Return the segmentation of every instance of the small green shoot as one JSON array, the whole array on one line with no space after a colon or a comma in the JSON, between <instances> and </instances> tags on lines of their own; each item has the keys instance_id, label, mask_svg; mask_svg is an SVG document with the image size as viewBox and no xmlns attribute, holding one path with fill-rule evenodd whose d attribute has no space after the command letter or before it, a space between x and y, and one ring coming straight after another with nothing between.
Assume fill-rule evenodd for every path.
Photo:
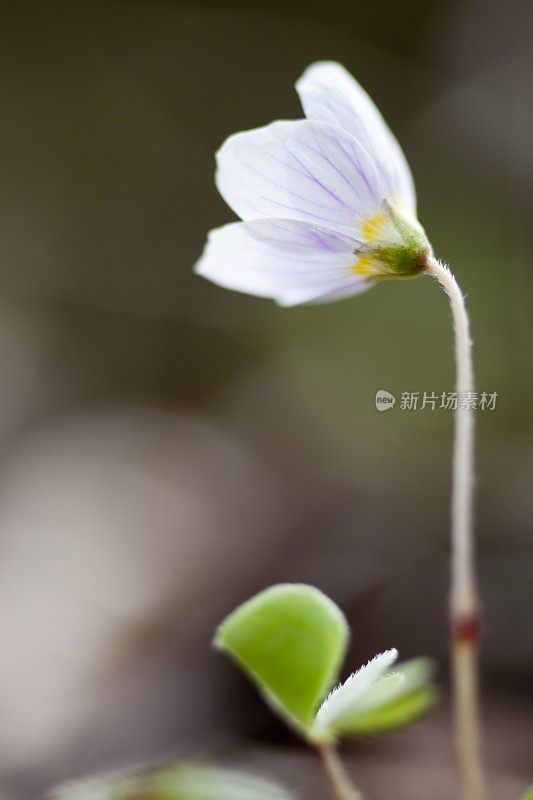
<instances>
[{"instance_id":1,"label":"small green shoot","mask_svg":"<svg viewBox=\"0 0 533 800\"><path fill-rule=\"evenodd\" d=\"M249 676L272 707L311 744L330 743L345 735L367 734L399 727L414 720L432 707L437 693L429 684L432 677L432 669L429 659L418 658L391 669L399 654L393 649L378 655L327 695L330 688L338 679L338 672L347 647L348 627L343 613L325 594L313 587L300 584L281 584L266 589L242 604L224 620L217 632L214 643L216 647L226 652Z\"/></svg>"}]
</instances>

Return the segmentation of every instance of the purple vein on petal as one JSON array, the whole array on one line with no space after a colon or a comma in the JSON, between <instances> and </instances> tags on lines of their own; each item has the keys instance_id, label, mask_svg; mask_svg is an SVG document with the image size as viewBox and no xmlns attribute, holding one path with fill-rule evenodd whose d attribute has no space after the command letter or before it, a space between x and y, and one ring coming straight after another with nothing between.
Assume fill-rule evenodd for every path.
<instances>
[{"instance_id":1,"label":"purple vein on petal","mask_svg":"<svg viewBox=\"0 0 533 800\"><path fill-rule=\"evenodd\" d=\"M369 182L365 171L354 162L352 157L344 148L340 142L337 142L337 145L347 158L352 161L357 172L360 176L366 185L370 195L374 200L378 199L374 189L372 187ZM368 153L364 150L363 146L359 144L359 145L363 150L369 159Z\"/></svg>"},{"instance_id":2,"label":"purple vein on petal","mask_svg":"<svg viewBox=\"0 0 533 800\"><path fill-rule=\"evenodd\" d=\"M322 183L318 179L306 166L301 163L291 150L287 147L286 143L283 143L283 148L306 172L302 172L290 164L269 153L269 158L282 166L295 172L302 177L318 185L328 194L340 204L351 211L351 207ZM321 207L326 207L298 195L294 192L287 188L288 193L314 205L321 205ZM318 156L323 158L335 168L342 177L342 173L331 164L326 157L310 148ZM276 182L264 176L265 179L278 186ZM262 174L258 170L256 174ZM304 143L298 142L299 146ZM250 169L252 168L247 164L245 164ZM260 149L258 145L255 146Z\"/></svg>"},{"instance_id":3,"label":"purple vein on petal","mask_svg":"<svg viewBox=\"0 0 533 800\"><path fill-rule=\"evenodd\" d=\"M305 143L301 143L309 150L325 160L340 176L360 199L360 192L352 183L344 173L327 157L322 148L319 140L314 130L315 141L319 149L318 151L313 148L309 145ZM349 160L355 167L357 171L360 175L360 171L350 155L342 148L337 140L333 140L338 147L339 147Z\"/></svg>"},{"instance_id":4,"label":"purple vein on petal","mask_svg":"<svg viewBox=\"0 0 533 800\"><path fill-rule=\"evenodd\" d=\"M315 183L323 189L327 193L336 200L343 206L351 211L351 207L323 184L308 168L303 165L294 153L289 149L284 142L283 146L286 152L298 163L306 170L308 176L306 176L298 171L297 172ZM319 157L323 157L326 162L332 166L334 166L326 157L321 155L308 146L307 146L311 151L316 153ZM301 146L306 146L305 143L299 142L297 143ZM335 168L338 173L343 177L339 170Z\"/></svg>"},{"instance_id":5,"label":"purple vein on petal","mask_svg":"<svg viewBox=\"0 0 533 800\"><path fill-rule=\"evenodd\" d=\"M293 211L299 211L309 217L322 223L327 227L332 222L331 218L318 215L306 209L300 209L296 208L292 205L287 204L259 192L255 186L251 186L241 179L241 185L257 198L265 201L270 204ZM243 166L251 172L257 175L262 179L267 181L279 189L279 185L274 181L256 169L247 164L243 159L241 155L236 156ZM317 207L326 211L334 211L333 207L304 198L287 189L287 193L304 202ZM357 218L357 213L347 206L345 207L354 214L354 222ZM349 226L344 223L340 223L348 230ZM260 214L263 210L256 205Z\"/></svg>"},{"instance_id":6,"label":"purple vein on petal","mask_svg":"<svg viewBox=\"0 0 533 800\"><path fill-rule=\"evenodd\" d=\"M259 176L263 180L279 189L280 188L279 184L273 179L264 174L259 170L253 167L245 161L240 154L238 157L243 166L251 172ZM302 196L294 191L285 187L284 189L288 194L297 199L314 206L324 209L332 208L319 202L311 200ZM247 186L247 188L257 194L258 194L254 188ZM278 203L278 201L274 201L270 198L266 198L271 200L269 201ZM288 209L293 207L285 205ZM279 203L280 206L285 204Z\"/></svg>"}]
</instances>

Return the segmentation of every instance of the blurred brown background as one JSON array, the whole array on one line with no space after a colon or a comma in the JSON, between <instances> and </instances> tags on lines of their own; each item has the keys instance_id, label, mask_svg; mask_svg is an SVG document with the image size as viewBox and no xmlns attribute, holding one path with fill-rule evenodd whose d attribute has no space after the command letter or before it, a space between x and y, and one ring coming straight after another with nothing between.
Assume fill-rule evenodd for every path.
<instances>
[{"instance_id":1,"label":"blurred brown background","mask_svg":"<svg viewBox=\"0 0 533 800\"><path fill-rule=\"evenodd\" d=\"M226 292L192 275L208 229L233 219L213 186L214 151L231 132L302 115L293 84L308 63L325 58L340 60L370 92L401 141L416 178L421 216L438 256L452 263L471 311L478 389L499 394L495 410L478 414L478 530L482 587L486 605L483 665L488 757L496 797L515 800L531 776L532 557L531 290L533 137L531 3L470 0L250 2L1 2L0 363L0 798L29 800L60 779L174 753L193 751L285 780L305 800L326 797L312 757L277 723L236 670L209 649L213 628L236 603L273 581L307 581L325 590L345 609L354 631L347 671L382 649L398 645L403 657L425 652L439 660L443 700L440 710L408 730L347 747L352 770L371 798L454 797L446 687L446 600L451 413L443 411L375 411L375 390L440 392L454 388L448 301L429 279L381 286L355 300L285 311L266 301Z\"/></svg>"}]
</instances>

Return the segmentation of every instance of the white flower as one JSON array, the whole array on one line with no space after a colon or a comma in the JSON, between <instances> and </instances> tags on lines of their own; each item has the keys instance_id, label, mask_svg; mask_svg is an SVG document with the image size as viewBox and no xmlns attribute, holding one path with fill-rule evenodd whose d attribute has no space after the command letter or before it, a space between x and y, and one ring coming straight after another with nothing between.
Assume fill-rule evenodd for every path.
<instances>
[{"instance_id":1,"label":"white flower","mask_svg":"<svg viewBox=\"0 0 533 800\"><path fill-rule=\"evenodd\" d=\"M229 136L217 153L216 185L229 206L244 220L211 231L203 254L196 266L196 272L224 287L272 299L283 305L329 301L361 292L378 280L389 277L410 277L424 271L432 250L416 217L415 193L411 173L399 145L368 95L341 65L331 62L311 64L296 85L307 119L295 121L277 121L265 127Z\"/></svg>"}]
</instances>

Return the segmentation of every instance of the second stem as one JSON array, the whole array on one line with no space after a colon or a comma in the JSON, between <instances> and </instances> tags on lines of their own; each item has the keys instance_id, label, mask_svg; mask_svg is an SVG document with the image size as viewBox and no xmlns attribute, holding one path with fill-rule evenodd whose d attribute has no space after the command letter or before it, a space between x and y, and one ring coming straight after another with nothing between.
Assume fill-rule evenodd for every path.
<instances>
[{"instance_id":1,"label":"second stem","mask_svg":"<svg viewBox=\"0 0 533 800\"><path fill-rule=\"evenodd\" d=\"M345 768L340 759L334 745L324 743L315 745L337 800L363 800L363 796L350 780Z\"/></svg>"},{"instance_id":2,"label":"second stem","mask_svg":"<svg viewBox=\"0 0 533 800\"><path fill-rule=\"evenodd\" d=\"M462 293L452 273L435 259L431 259L426 270L439 281L449 298L454 323L457 405L455 413L454 444L452 472L450 621L451 650L453 681L453 697L456 745L462 800L485 800L485 785L481 761L477 651L478 651L480 605L476 581L473 527L474 449L474 386L469 321Z\"/></svg>"}]
</instances>

